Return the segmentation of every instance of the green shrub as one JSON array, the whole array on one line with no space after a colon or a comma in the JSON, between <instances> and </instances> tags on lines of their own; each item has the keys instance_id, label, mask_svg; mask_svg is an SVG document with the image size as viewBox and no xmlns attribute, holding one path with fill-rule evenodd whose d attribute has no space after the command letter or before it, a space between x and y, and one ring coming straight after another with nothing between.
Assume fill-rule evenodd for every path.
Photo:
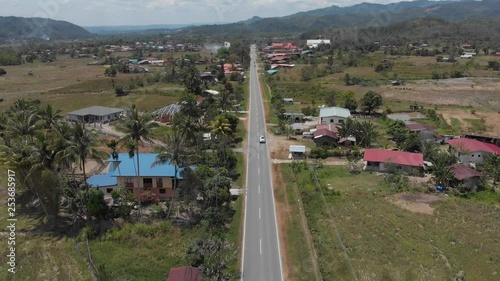
<instances>
[{"instance_id":1,"label":"green shrub","mask_svg":"<svg viewBox=\"0 0 500 281\"><path fill-rule=\"evenodd\" d=\"M321 159L325 159L329 156L328 149L324 147L316 147L312 149L310 155L311 158Z\"/></svg>"}]
</instances>

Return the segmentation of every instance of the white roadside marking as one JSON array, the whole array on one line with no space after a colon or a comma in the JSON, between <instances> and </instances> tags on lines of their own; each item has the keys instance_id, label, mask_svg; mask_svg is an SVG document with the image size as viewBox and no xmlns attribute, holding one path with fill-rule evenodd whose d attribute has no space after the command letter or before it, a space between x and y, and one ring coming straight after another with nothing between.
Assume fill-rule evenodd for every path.
<instances>
[{"instance_id":1,"label":"white roadside marking","mask_svg":"<svg viewBox=\"0 0 500 281\"><path fill-rule=\"evenodd\" d=\"M262 239L259 239L260 249L260 255L262 255Z\"/></svg>"}]
</instances>

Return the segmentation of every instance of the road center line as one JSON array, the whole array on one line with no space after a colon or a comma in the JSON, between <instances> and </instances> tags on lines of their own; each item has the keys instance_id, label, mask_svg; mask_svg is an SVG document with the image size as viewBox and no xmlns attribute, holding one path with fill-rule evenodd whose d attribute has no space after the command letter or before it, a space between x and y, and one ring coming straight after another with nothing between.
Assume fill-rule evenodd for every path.
<instances>
[{"instance_id":1,"label":"road center line","mask_svg":"<svg viewBox=\"0 0 500 281\"><path fill-rule=\"evenodd\" d=\"M258 192L260 195L260 185L258 185Z\"/></svg>"},{"instance_id":2,"label":"road center line","mask_svg":"<svg viewBox=\"0 0 500 281\"><path fill-rule=\"evenodd\" d=\"M260 154L257 154L257 158L260 159Z\"/></svg>"},{"instance_id":3,"label":"road center line","mask_svg":"<svg viewBox=\"0 0 500 281\"><path fill-rule=\"evenodd\" d=\"M261 208L259 208L259 219L261 219Z\"/></svg>"},{"instance_id":4,"label":"road center line","mask_svg":"<svg viewBox=\"0 0 500 281\"><path fill-rule=\"evenodd\" d=\"M260 249L260 255L262 255L262 239L259 239Z\"/></svg>"},{"instance_id":5,"label":"road center line","mask_svg":"<svg viewBox=\"0 0 500 281\"><path fill-rule=\"evenodd\" d=\"M258 173L260 176L260 167L258 167Z\"/></svg>"}]
</instances>

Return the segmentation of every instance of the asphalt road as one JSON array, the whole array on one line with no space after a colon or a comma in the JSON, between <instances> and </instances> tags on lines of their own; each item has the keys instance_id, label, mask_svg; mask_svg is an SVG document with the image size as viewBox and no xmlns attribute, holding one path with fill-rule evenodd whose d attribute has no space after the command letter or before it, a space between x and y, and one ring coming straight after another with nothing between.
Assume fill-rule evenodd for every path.
<instances>
[{"instance_id":1,"label":"asphalt road","mask_svg":"<svg viewBox=\"0 0 500 281\"><path fill-rule=\"evenodd\" d=\"M248 143L249 153L247 159L247 179L245 203L245 211L242 268L242 281L283 281L281 258L273 190L272 185L270 160L268 152L267 143L259 143L259 137L263 134L267 138L266 132L264 110L257 72L255 64L256 56L256 48L252 45L251 52L250 81L250 103L249 122Z\"/></svg>"}]
</instances>

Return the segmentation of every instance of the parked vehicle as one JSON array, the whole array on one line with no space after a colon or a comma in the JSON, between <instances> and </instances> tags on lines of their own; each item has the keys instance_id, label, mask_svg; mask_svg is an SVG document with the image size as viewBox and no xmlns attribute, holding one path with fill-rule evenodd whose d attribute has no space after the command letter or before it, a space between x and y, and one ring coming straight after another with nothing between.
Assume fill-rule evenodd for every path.
<instances>
[{"instance_id":1,"label":"parked vehicle","mask_svg":"<svg viewBox=\"0 0 500 281\"><path fill-rule=\"evenodd\" d=\"M302 134L303 138L313 139L312 138L314 137L313 133L309 132L303 132Z\"/></svg>"}]
</instances>

